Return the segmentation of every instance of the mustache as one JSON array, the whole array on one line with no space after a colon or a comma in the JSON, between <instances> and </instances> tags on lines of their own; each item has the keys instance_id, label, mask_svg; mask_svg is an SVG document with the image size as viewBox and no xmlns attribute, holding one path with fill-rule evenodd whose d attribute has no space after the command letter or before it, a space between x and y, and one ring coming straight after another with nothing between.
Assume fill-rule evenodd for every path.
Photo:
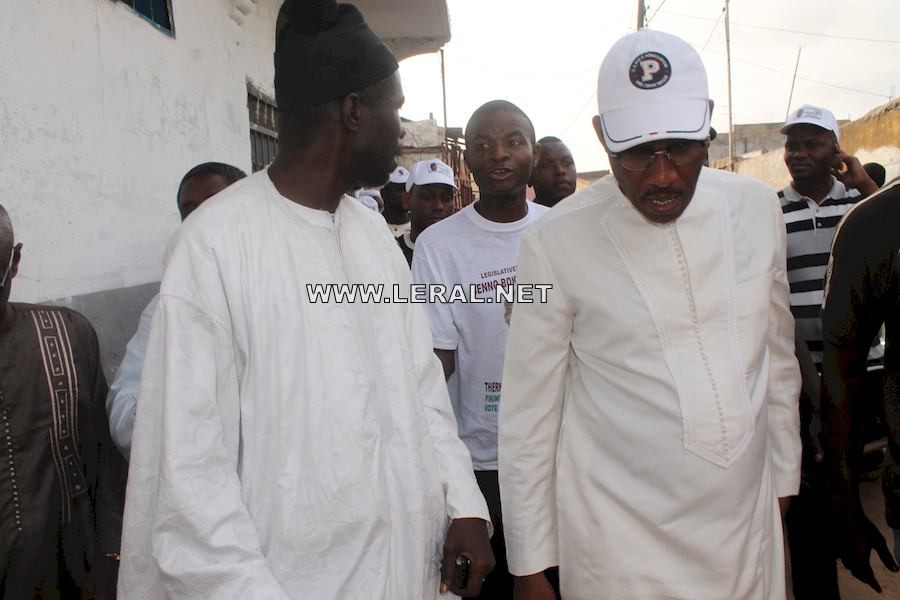
<instances>
[{"instance_id":1,"label":"mustache","mask_svg":"<svg viewBox=\"0 0 900 600\"><path fill-rule=\"evenodd\" d=\"M666 187L652 186L642 195L642 200L651 200L656 197L663 196L667 196L684 197L684 191L679 188L671 186Z\"/></svg>"}]
</instances>

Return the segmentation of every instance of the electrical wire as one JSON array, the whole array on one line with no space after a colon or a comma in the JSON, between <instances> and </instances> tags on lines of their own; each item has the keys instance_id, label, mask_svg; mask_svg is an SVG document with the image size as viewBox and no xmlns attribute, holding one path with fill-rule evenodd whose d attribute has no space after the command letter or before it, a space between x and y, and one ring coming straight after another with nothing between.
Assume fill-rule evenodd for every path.
<instances>
[{"instance_id":1,"label":"electrical wire","mask_svg":"<svg viewBox=\"0 0 900 600\"><path fill-rule=\"evenodd\" d=\"M668 0L662 0L659 5L654 11L650 17L646 18L645 25L649 26L649 25L652 20L661 9L666 2Z\"/></svg>"},{"instance_id":2,"label":"electrical wire","mask_svg":"<svg viewBox=\"0 0 900 600\"><path fill-rule=\"evenodd\" d=\"M806 35L831 39L868 42L877 43L900 44L900 40L882 39L867 38L805 31L751 24L742 23L731 21L730 24L734 26L775 31L794 34ZM714 21L712 18L670 11L664 11L664 14L707 21Z\"/></svg>"},{"instance_id":3,"label":"electrical wire","mask_svg":"<svg viewBox=\"0 0 900 600\"><path fill-rule=\"evenodd\" d=\"M835 88L883 98L891 99L890 95L853 88L798 75L797 79L819 84ZM793 73L784 71L749 61L740 59L732 56L733 61L738 62L776 73L788 76L793 78ZM725 53L712 50L708 52L725 57Z\"/></svg>"},{"instance_id":4,"label":"electrical wire","mask_svg":"<svg viewBox=\"0 0 900 600\"><path fill-rule=\"evenodd\" d=\"M725 12L724 5L723 8L719 15L719 17L716 21L700 52L701 55L706 49L722 18Z\"/></svg>"},{"instance_id":5,"label":"electrical wire","mask_svg":"<svg viewBox=\"0 0 900 600\"><path fill-rule=\"evenodd\" d=\"M577 112L573 118L569 123L562 131L559 135L561 136L565 135L568 131L575 123L581 116L581 115L591 102L595 99L597 92L596 87L595 87L585 103L581 107Z\"/></svg>"}]
</instances>

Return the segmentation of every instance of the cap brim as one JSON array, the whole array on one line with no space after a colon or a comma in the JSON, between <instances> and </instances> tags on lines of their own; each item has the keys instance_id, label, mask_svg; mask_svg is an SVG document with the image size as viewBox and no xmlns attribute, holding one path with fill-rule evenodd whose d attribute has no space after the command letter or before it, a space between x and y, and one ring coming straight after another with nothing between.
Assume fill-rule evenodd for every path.
<instances>
[{"instance_id":1,"label":"cap brim","mask_svg":"<svg viewBox=\"0 0 900 600\"><path fill-rule=\"evenodd\" d=\"M600 115L602 130L607 149L611 152L616 153L641 144L658 140L675 139L702 140L708 138L710 123L709 101L701 99L691 99L624 108L608 111Z\"/></svg>"},{"instance_id":2,"label":"cap brim","mask_svg":"<svg viewBox=\"0 0 900 600\"><path fill-rule=\"evenodd\" d=\"M833 130L823 125L821 121L819 120L801 118L784 125L780 130L780 134L786 134L793 126L804 124L812 125L827 132L835 133Z\"/></svg>"},{"instance_id":3,"label":"cap brim","mask_svg":"<svg viewBox=\"0 0 900 600\"><path fill-rule=\"evenodd\" d=\"M426 175L419 180L413 181L412 176L408 182L408 191L410 191L414 185L421 186L433 184L438 184L449 185L455 189L459 189L452 180L448 180L446 177L436 176L430 176Z\"/></svg>"}]
</instances>

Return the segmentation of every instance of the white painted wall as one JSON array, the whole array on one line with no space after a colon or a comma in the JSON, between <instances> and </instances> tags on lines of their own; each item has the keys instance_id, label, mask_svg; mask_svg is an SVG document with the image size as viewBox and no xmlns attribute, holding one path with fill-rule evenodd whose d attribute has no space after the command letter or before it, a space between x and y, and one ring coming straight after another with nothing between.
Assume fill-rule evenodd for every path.
<instances>
[{"instance_id":1,"label":"white painted wall","mask_svg":"<svg viewBox=\"0 0 900 600\"><path fill-rule=\"evenodd\" d=\"M13 286L13 298L23 301L40 301L151 282L160 279L162 252L169 234L178 226L175 197L179 177L190 167L206 160L219 160L250 169L249 129L246 105L246 77L271 93L273 36L277 0L257 0L257 9L240 25L230 18L232 0L174 0L175 37L159 31L124 5L110 0L46 0L21 2L9 0L5 3L0 29L0 143L4 156L0 168L0 200L11 213L18 240L25 244L22 266Z\"/></svg>"},{"instance_id":2,"label":"white painted wall","mask_svg":"<svg viewBox=\"0 0 900 600\"><path fill-rule=\"evenodd\" d=\"M12 287L13 300L38 302L159 281L162 269L161 258L167 239L179 223L174 199L181 175L193 165L210 160L224 161L250 171L250 148L245 82L249 79L261 90L273 96L274 25L282 0L172 0L175 37L160 31L121 3L111 0L3 0L0 30L0 201L11 213L18 241L24 242L23 263ZM416 51L434 51L450 35L445 0L362 0L360 6L378 34L407 41L423 35ZM440 37L439 45L427 48L428 40Z\"/></svg>"}]
</instances>

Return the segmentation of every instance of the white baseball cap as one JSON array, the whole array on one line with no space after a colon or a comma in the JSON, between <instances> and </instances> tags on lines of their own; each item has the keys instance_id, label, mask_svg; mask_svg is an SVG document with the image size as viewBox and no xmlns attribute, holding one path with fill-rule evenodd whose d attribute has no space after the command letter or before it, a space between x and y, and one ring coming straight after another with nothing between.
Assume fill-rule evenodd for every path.
<instances>
[{"instance_id":1,"label":"white baseball cap","mask_svg":"<svg viewBox=\"0 0 900 600\"><path fill-rule=\"evenodd\" d=\"M690 44L673 35L655 30L643 29L621 39L614 44L601 64L598 80L598 102L602 133L607 149L614 153L651 141L670 139L704 140L708 138L711 114L707 78L705 68L699 55Z\"/></svg>"},{"instance_id":2,"label":"white baseball cap","mask_svg":"<svg viewBox=\"0 0 900 600\"><path fill-rule=\"evenodd\" d=\"M428 159L430 160L420 161L414 164L406 184L406 190L410 191L414 185L441 184L445 184L456 188L453 171L449 166L439 159Z\"/></svg>"},{"instance_id":3,"label":"white baseball cap","mask_svg":"<svg viewBox=\"0 0 900 600\"><path fill-rule=\"evenodd\" d=\"M389 183L401 184L405 184L407 182L409 175L409 171L401 166L397 166L394 170L389 177Z\"/></svg>"},{"instance_id":4,"label":"white baseball cap","mask_svg":"<svg viewBox=\"0 0 900 600\"><path fill-rule=\"evenodd\" d=\"M789 128L798 124L810 124L834 133L837 140L840 141L839 126L835 117L831 111L827 109L808 104L804 104L790 113L779 133L786 134Z\"/></svg>"}]
</instances>

